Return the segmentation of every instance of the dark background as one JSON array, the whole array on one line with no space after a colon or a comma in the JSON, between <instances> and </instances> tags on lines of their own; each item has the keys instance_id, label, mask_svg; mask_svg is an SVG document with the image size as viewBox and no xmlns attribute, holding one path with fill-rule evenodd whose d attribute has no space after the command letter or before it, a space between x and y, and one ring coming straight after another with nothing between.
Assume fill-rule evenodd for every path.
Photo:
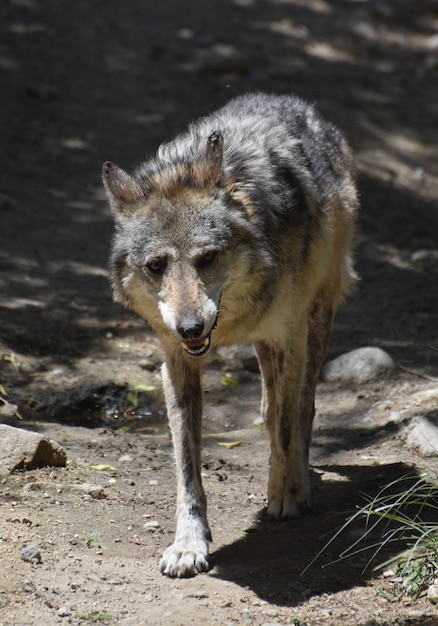
<instances>
[{"instance_id":1,"label":"dark background","mask_svg":"<svg viewBox=\"0 0 438 626\"><path fill-rule=\"evenodd\" d=\"M7 356L3 380L14 382L9 354L46 363L85 355L97 346L104 351L106 327L127 315L113 305L105 274L112 224L100 183L101 163L108 159L130 169L196 117L214 110L233 96L250 91L294 92L313 102L344 131L356 153L362 209L357 240L357 268L361 278L358 291L339 315L330 352L337 353L364 345L380 345L402 364L430 373L437 361L436 263L412 263L412 254L421 250L438 250L438 220L436 199L438 187L438 5L432 0L363 1L285 0L197 0L182 4L175 1L120 0L3 0L0 6L0 238L0 347Z\"/></svg>"}]
</instances>

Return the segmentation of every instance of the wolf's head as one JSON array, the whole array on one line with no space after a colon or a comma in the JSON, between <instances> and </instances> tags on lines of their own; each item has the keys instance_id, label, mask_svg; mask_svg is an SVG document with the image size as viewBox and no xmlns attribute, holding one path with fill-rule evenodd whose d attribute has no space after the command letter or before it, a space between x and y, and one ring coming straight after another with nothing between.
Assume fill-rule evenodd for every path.
<instances>
[{"instance_id":1,"label":"wolf's head","mask_svg":"<svg viewBox=\"0 0 438 626\"><path fill-rule=\"evenodd\" d=\"M237 202L222 174L223 140L219 131L209 135L200 154L182 160L175 157L155 161L141 168L132 176L108 161L103 167L103 180L115 219L116 229L113 243L111 263L111 277L115 300L124 304L148 321L164 341L180 342L187 353L193 356L202 356L208 351L212 332L218 321L222 294L237 285L242 275L250 276L252 261L249 240L254 238L253 228L241 203Z\"/></svg>"}]
</instances>

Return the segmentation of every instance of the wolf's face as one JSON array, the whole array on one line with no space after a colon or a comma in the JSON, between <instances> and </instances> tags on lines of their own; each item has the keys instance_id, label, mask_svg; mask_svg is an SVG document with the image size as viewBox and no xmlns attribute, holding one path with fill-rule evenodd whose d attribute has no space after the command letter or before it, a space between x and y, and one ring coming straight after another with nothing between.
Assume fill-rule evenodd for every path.
<instances>
[{"instance_id":1,"label":"wolf's face","mask_svg":"<svg viewBox=\"0 0 438 626\"><path fill-rule=\"evenodd\" d=\"M184 198L179 198L177 204L159 197L150 199L146 205L128 218L121 220L114 241L112 269L113 284L117 300L127 304L160 331L163 326L181 341L183 347L191 356L200 356L206 353L210 345L210 335L218 319L221 296L231 260L231 230L227 228L223 215L225 211L219 199L209 198L208 203L203 196L192 192Z\"/></svg>"},{"instance_id":2,"label":"wolf's face","mask_svg":"<svg viewBox=\"0 0 438 626\"><path fill-rule=\"evenodd\" d=\"M107 164L107 172L104 178L116 219L116 232L114 237L111 264L112 283L116 300L128 306L152 325L160 334L180 341L184 350L192 356L202 356L208 351L212 332L218 321L222 293L239 274L235 263L247 274L250 270L251 260L245 252L244 234L234 223L242 220L242 209L227 206L224 190L217 186L175 188L168 195L159 190L144 194L135 180L116 166Z\"/></svg>"}]
</instances>

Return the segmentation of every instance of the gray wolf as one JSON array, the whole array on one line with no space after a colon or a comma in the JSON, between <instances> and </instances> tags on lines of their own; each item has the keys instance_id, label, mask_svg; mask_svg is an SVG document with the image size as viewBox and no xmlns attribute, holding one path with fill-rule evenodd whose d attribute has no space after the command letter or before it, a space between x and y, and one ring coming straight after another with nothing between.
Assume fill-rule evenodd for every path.
<instances>
[{"instance_id":1,"label":"gray wolf","mask_svg":"<svg viewBox=\"0 0 438 626\"><path fill-rule=\"evenodd\" d=\"M109 161L103 165L103 180L116 223L110 264L114 298L144 318L159 335L165 352L162 377L177 466L177 520L175 541L164 553L159 566L164 574L174 577L191 576L208 569L208 543L212 540L206 514L206 499L201 480L201 436L202 394L200 378L203 358L213 346L254 342L262 376L262 411L270 438L270 460L267 514L273 518L292 518L308 507L310 490L308 464L316 382L325 353L336 309L355 277L349 257L357 203L351 152L339 131L319 115L314 107L295 97L256 94L237 97L220 110L190 125L187 132L159 148L155 157L146 161L131 175Z\"/></svg>"}]
</instances>

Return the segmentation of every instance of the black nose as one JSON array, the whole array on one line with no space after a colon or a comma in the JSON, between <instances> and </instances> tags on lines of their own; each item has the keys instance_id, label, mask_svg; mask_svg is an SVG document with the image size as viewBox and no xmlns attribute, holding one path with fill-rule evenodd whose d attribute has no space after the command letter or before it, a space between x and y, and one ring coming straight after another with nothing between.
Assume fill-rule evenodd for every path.
<instances>
[{"instance_id":1,"label":"black nose","mask_svg":"<svg viewBox=\"0 0 438 626\"><path fill-rule=\"evenodd\" d=\"M177 330L179 334L183 340L190 340L197 339L201 338L204 330L204 325L196 318L189 317L181 320L180 324L178 325Z\"/></svg>"}]
</instances>

